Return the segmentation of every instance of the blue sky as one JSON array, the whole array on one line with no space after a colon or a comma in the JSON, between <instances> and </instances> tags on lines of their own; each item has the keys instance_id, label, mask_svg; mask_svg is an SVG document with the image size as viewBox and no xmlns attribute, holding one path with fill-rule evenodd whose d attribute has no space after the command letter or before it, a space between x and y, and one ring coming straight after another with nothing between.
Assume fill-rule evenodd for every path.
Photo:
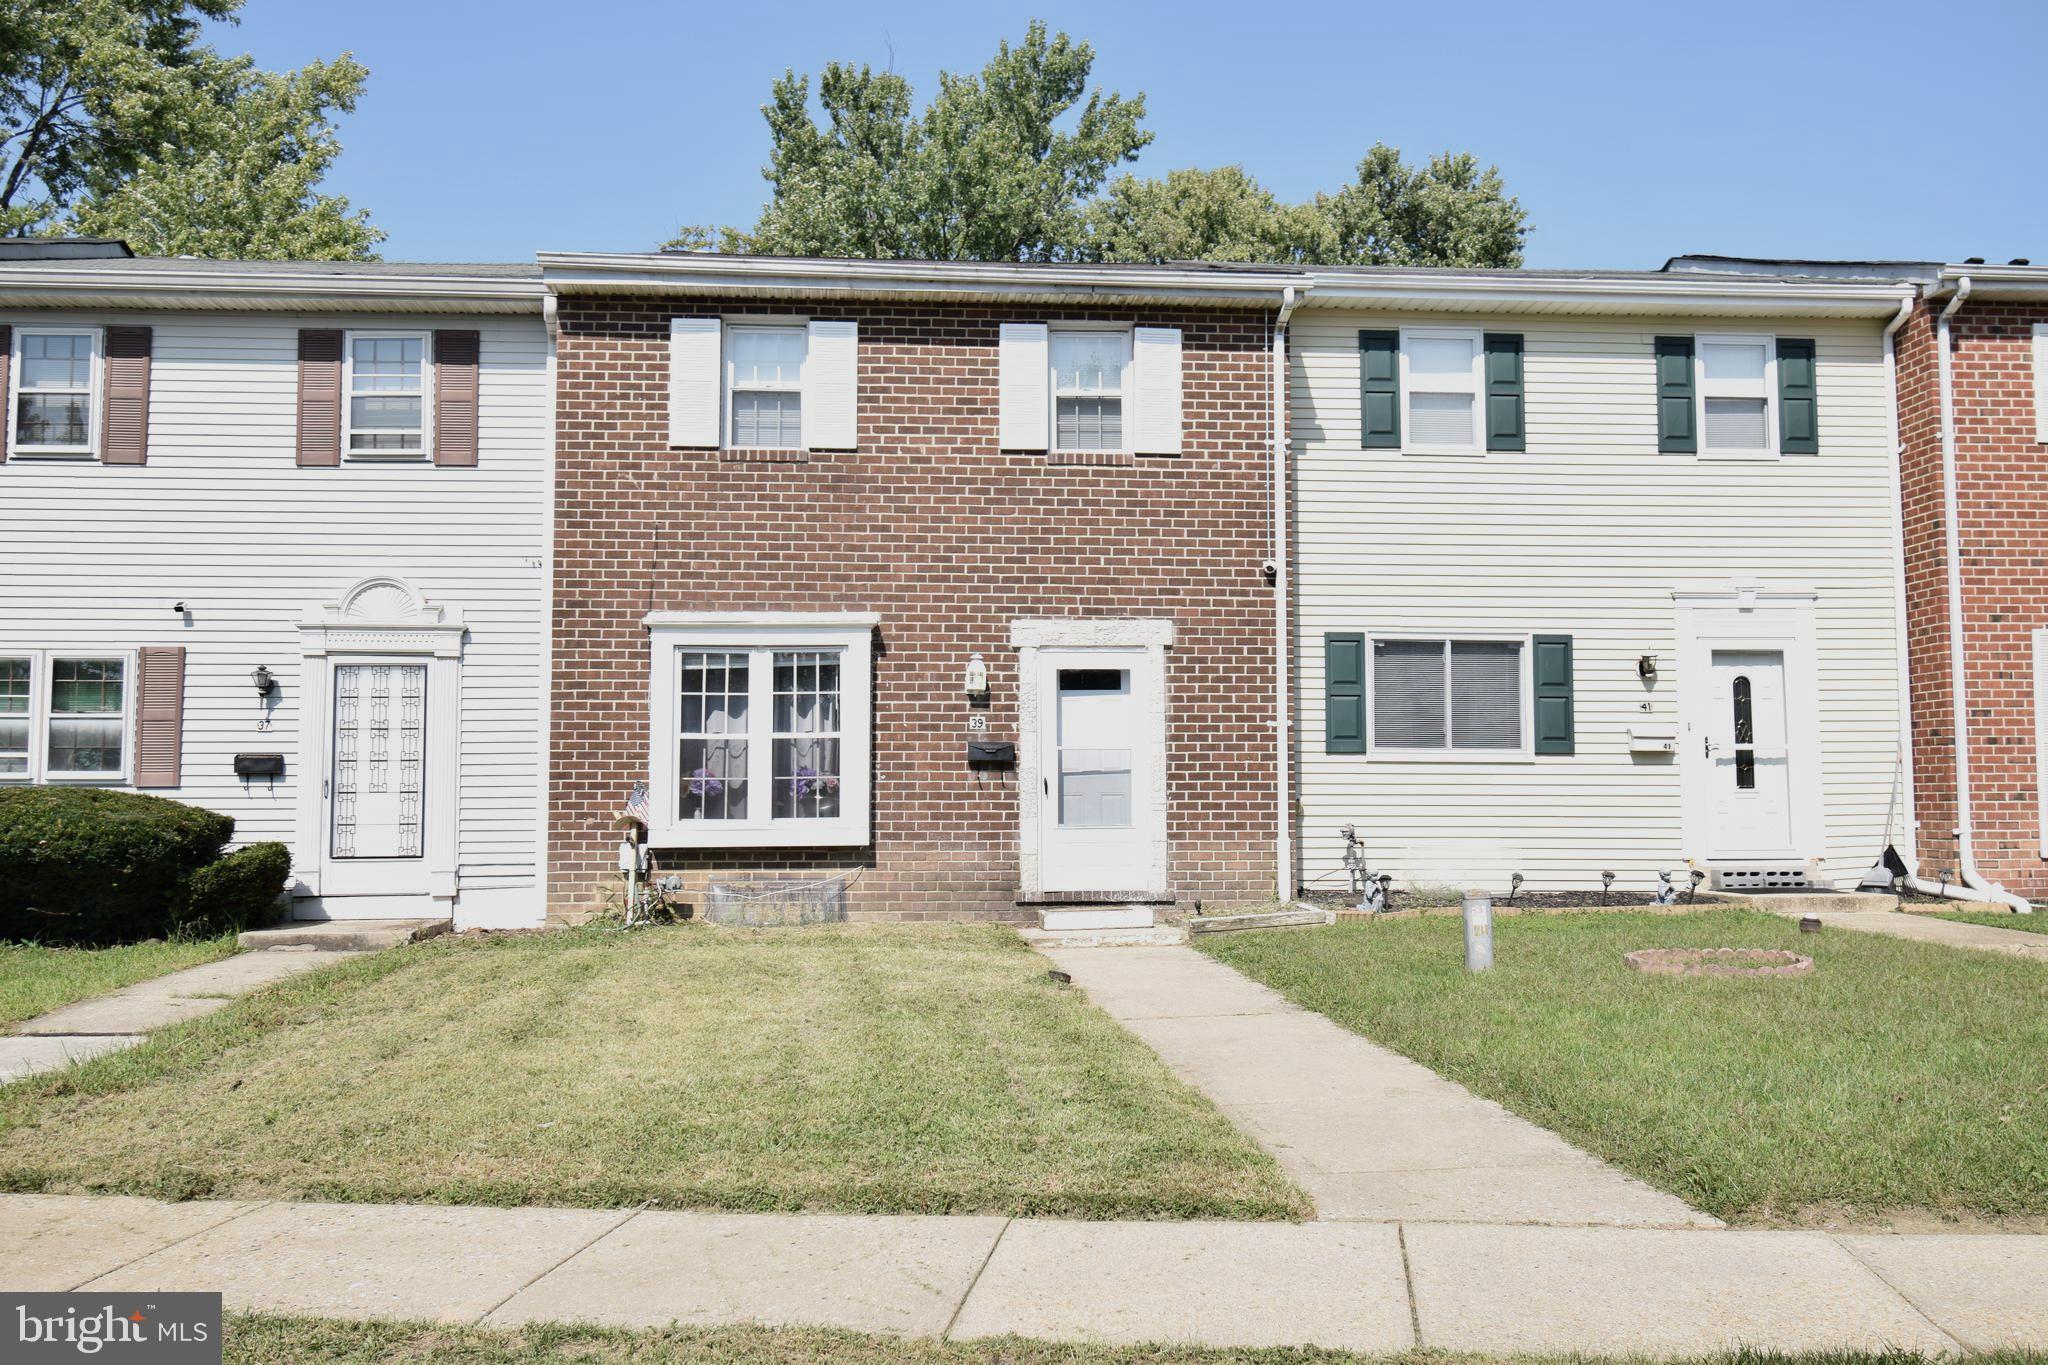
<instances>
[{"instance_id":1,"label":"blue sky","mask_svg":"<svg viewBox=\"0 0 2048 1365\"><path fill-rule=\"evenodd\" d=\"M1288 199L1339 185L1376 138L1416 160L1453 148L1496 164L1531 214L1530 265L1652 267L1679 251L1832 257L2048 259L2047 5L2011 0L1842 4L1457 3L1101 4L844 3L703 4L656 0L351 0L345 6L250 0L240 25L215 28L214 42L276 68L351 49L373 72L364 103L343 125L346 152L329 185L374 211L389 260L521 260L536 250L649 250L684 222L751 222L763 198L767 134L757 109L784 68L813 72L832 59L896 68L925 97L940 70L973 71L1035 14L1097 47L1096 82L1127 95L1144 91L1155 138L1136 170L1239 163Z\"/></svg>"}]
</instances>

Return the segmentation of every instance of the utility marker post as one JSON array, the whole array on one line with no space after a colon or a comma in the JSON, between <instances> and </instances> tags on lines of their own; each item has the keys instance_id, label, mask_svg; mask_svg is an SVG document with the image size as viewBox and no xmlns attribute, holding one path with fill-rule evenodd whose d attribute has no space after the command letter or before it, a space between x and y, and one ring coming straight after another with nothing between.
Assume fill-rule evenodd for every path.
<instances>
[{"instance_id":1,"label":"utility marker post","mask_svg":"<svg viewBox=\"0 0 2048 1365\"><path fill-rule=\"evenodd\" d=\"M1491 969L1494 959L1493 926L1493 908L1490 894L1477 891L1468 891L1463 898L1463 916L1465 967L1470 972L1481 972Z\"/></svg>"}]
</instances>

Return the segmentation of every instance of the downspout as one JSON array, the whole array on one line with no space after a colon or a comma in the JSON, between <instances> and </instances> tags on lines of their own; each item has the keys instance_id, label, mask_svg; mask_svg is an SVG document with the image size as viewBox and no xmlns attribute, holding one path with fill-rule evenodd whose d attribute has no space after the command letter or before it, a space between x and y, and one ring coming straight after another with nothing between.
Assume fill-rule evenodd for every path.
<instances>
[{"instance_id":1,"label":"downspout","mask_svg":"<svg viewBox=\"0 0 2048 1365\"><path fill-rule=\"evenodd\" d=\"M1896 334L1910 317L1917 297L1910 288L1901 299L1899 309L1883 330L1883 342L1888 424L1889 474L1894 547L1894 589L1895 627L1898 643L1898 713L1900 728L1897 764L1897 790L1903 795L1904 821L1901 831L1902 859L1909 870L1907 879L1910 884L1918 873L1917 824L1914 807L1914 773L1911 734L1911 694L1902 480L1903 444L1899 420Z\"/></svg>"},{"instance_id":2,"label":"downspout","mask_svg":"<svg viewBox=\"0 0 2048 1365\"><path fill-rule=\"evenodd\" d=\"M1977 899L2003 904L2021 913L2032 913L2032 904L1984 878L1974 862L1967 697L1961 548L1950 321L1972 293L1972 281L1965 275L1958 280L1955 294L1939 314L1936 339L1947 583L1950 680L1957 800L1957 871L1962 884Z\"/></svg>"},{"instance_id":3,"label":"downspout","mask_svg":"<svg viewBox=\"0 0 2048 1365\"><path fill-rule=\"evenodd\" d=\"M1291 664L1293 652L1289 628L1290 571L1288 543L1288 442L1286 434L1287 324L1297 304L1297 288L1286 286L1272 332L1271 382L1274 639L1276 654L1274 702L1276 792L1275 893L1282 903L1292 899L1294 891L1291 815Z\"/></svg>"}]
</instances>

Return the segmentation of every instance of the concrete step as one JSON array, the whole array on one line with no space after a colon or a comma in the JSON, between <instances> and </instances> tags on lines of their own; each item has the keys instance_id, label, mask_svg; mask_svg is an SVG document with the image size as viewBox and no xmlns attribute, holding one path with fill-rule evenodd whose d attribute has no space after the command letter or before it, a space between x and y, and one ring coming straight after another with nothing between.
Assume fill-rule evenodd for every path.
<instances>
[{"instance_id":1,"label":"concrete step","mask_svg":"<svg viewBox=\"0 0 2048 1365\"><path fill-rule=\"evenodd\" d=\"M1815 890L1804 892L1746 892L1749 901L1757 909L1785 915L1814 913L1889 912L1899 909L1899 897L1886 893L1864 893Z\"/></svg>"},{"instance_id":2,"label":"concrete step","mask_svg":"<svg viewBox=\"0 0 2048 1365\"><path fill-rule=\"evenodd\" d=\"M1258 929L1322 926L1336 923L1336 912L1309 906L1296 906L1284 910L1222 915L1204 915L1189 919L1187 927L1190 934L1226 933Z\"/></svg>"},{"instance_id":3,"label":"concrete step","mask_svg":"<svg viewBox=\"0 0 2048 1365\"><path fill-rule=\"evenodd\" d=\"M1035 948L1146 947L1175 946L1187 942L1187 930L1181 925L1164 924L1146 927L1064 930L1023 927L1018 930L1021 937Z\"/></svg>"},{"instance_id":4,"label":"concrete step","mask_svg":"<svg viewBox=\"0 0 2048 1365\"><path fill-rule=\"evenodd\" d=\"M290 921L271 928L246 931L237 936L241 946L247 949L352 952L375 951L436 936L453 929L450 919L367 919L363 920Z\"/></svg>"}]
</instances>

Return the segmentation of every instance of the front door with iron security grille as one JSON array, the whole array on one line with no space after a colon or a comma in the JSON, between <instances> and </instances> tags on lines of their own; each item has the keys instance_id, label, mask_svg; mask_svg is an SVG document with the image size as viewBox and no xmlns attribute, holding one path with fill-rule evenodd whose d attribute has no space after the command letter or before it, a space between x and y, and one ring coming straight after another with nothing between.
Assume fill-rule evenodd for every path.
<instances>
[{"instance_id":1,"label":"front door with iron security grille","mask_svg":"<svg viewBox=\"0 0 2048 1365\"><path fill-rule=\"evenodd\" d=\"M330 696L331 726L326 794L326 894L406 892L423 883L426 846L427 665L419 662L352 660L333 664Z\"/></svg>"}]
</instances>

